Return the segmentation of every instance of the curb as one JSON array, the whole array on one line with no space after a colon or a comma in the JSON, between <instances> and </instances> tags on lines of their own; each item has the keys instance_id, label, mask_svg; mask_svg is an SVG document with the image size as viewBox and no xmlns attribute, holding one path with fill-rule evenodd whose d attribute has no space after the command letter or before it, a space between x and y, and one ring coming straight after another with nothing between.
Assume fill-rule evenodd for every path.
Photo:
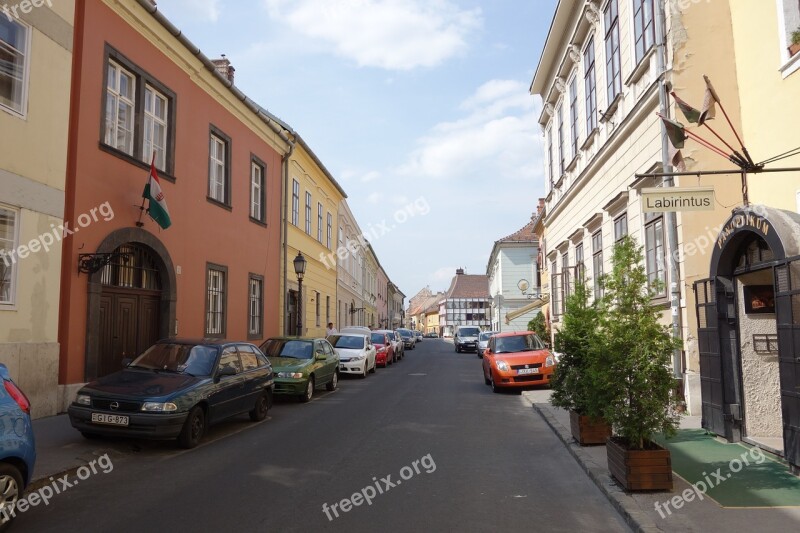
<instances>
[{"instance_id":1,"label":"curb","mask_svg":"<svg viewBox=\"0 0 800 533\"><path fill-rule=\"evenodd\" d=\"M611 477L607 469L596 464L592 459L573 439L570 430L562 425L548 409L540 407L523 393L525 399L550 427L594 483L607 498L614 508L620 513L627 524L637 533L654 533L663 531L656 524L625 491L621 489Z\"/></svg>"},{"instance_id":2,"label":"curb","mask_svg":"<svg viewBox=\"0 0 800 533\"><path fill-rule=\"evenodd\" d=\"M82 462L79 464L74 464L70 466L63 467L52 473L49 473L33 478L26 488L23 494L30 494L66 476L73 478L77 476L77 471L89 464L92 460L107 454L109 459L116 460L123 458L125 454L114 450L101 453L95 449L91 454L84 457L78 458Z\"/></svg>"}]
</instances>

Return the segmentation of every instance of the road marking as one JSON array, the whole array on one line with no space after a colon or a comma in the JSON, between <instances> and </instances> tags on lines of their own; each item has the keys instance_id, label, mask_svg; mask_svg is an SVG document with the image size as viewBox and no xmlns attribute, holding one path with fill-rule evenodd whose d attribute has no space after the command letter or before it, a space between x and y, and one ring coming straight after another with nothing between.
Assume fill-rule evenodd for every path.
<instances>
[{"instance_id":1,"label":"road marking","mask_svg":"<svg viewBox=\"0 0 800 533\"><path fill-rule=\"evenodd\" d=\"M425 376L428 374L424 373L410 373L409 376Z\"/></svg>"}]
</instances>

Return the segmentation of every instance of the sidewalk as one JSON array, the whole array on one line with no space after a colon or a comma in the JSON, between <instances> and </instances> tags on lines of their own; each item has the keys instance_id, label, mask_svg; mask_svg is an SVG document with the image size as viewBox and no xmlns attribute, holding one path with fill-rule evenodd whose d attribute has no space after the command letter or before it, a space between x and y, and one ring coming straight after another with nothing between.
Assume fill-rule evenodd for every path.
<instances>
[{"instance_id":1,"label":"sidewalk","mask_svg":"<svg viewBox=\"0 0 800 533\"><path fill-rule=\"evenodd\" d=\"M578 446L571 436L568 412L549 404L550 390L523 391L522 396L549 425L593 481L622 515L634 531L647 532L712 532L791 531L800 529L800 507L742 508L723 508L710 498L687 500L680 509L674 509L668 514L662 510L663 518L656 509L656 503L663 504L690 488L690 484L675 474L673 492L626 493L611 477L608 470L605 446ZM681 429L700 428L700 418L687 416L682 419Z\"/></svg>"}]
</instances>

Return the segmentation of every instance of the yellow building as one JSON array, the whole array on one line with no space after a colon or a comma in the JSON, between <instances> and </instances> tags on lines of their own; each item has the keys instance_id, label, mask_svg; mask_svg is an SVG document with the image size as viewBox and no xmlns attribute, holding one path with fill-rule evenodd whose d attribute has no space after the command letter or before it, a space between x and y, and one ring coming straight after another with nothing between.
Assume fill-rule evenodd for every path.
<instances>
[{"instance_id":1,"label":"yellow building","mask_svg":"<svg viewBox=\"0 0 800 533\"><path fill-rule=\"evenodd\" d=\"M791 259L800 255L800 171L753 172L747 173L747 204L744 200L739 174L713 181L703 176L702 185L714 184L718 201L728 207L713 220L691 223L684 217L684 242L688 256L689 235L694 235L696 254L686 263L687 284L695 280L696 315L690 318L690 330L697 333L694 349L699 363L704 427L732 442L742 440L784 456L794 472L800 472L800 277L800 262ZM732 1L694 4L682 14L680 30L686 29L684 51L676 49L676 91L700 102L706 86L699 75L708 73L725 108L755 164L797 149L800 142L794 132L800 118L800 55L790 41L792 33L800 30L800 6L796 0L766 2ZM687 170L728 170L734 165L697 147L690 156L695 161ZM718 105L713 127L739 149L739 145ZM765 170L800 167L800 154L765 163ZM685 71L677 70L682 58ZM696 178L683 178L690 183L697 183Z\"/></svg>"},{"instance_id":2,"label":"yellow building","mask_svg":"<svg viewBox=\"0 0 800 533\"><path fill-rule=\"evenodd\" d=\"M65 0L38 6L28 3L17 5L10 16L0 13L0 47L5 65L0 71L0 360L31 400L34 417L56 414L58 407L58 371L59 361L58 322L62 235L59 228L63 223L73 35L74 0Z\"/></svg>"},{"instance_id":3,"label":"yellow building","mask_svg":"<svg viewBox=\"0 0 800 533\"><path fill-rule=\"evenodd\" d=\"M301 137L293 132L295 147L291 154L285 183L284 236L284 262L281 323L281 331L290 335L324 336L327 323L335 322L337 295L337 226L340 202L347 197L345 192ZM297 329L298 283L293 261L301 252L307 261L302 285L301 332Z\"/></svg>"}]
</instances>

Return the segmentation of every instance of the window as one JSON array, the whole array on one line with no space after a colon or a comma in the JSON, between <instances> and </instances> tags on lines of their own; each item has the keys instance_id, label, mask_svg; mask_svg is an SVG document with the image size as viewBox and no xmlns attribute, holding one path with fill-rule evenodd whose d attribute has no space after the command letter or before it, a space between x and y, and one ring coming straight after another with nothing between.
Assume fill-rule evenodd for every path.
<instances>
[{"instance_id":1,"label":"window","mask_svg":"<svg viewBox=\"0 0 800 533\"><path fill-rule=\"evenodd\" d=\"M145 88L144 119L144 142L142 160L146 163L154 162L157 168L165 169L166 165L167 141L168 114L168 98L148 84Z\"/></svg>"},{"instance_id":2,"label":"window","mask_svg":"<svg viewBox=\"0 0 800 533\"><path fill-rule=\"evenodd\" d=\"M584 67L585 71L584 75L585 93L586 129L587 137L597 126L596 76L595 73L595 63L594 40L591 38L584 53Z\"/></svg>"},{"instance_id":3,"label":"window","mask_svg":"<svg viewBox=\"0 0 800 533\"><path fill-rule=\"evenodd\" d=\"M260 363L254 350L252 346L248 345L238 345L238 349L242 365L244 371L254 370L260 366Z\"/></svg>"},{"instance_id":4,"label":"window","mask_svg":"<svg viewBox=\"0 0 800 533\"><path fill-rule=\"evenodd\" d=\"M640 62L653 45L655 36L654 19L653 0L633 0L634 4L634 25L635 55L636 65Z\"/></svg>"},{"instance_id":5,"label":"window","mask_svg":"<svg viewBox=\"0 0 800 533\"><path fill-rule=\"evenodd\" d=\"M326 310L325 319L326 325L330 323L331 322L330 317L330 296L326 296Z\"/></svg>"},{"instance_id":6,"label":"window","mask_svg":"<svg viewBox=\"0 0 800 533\"><path fill-rule=\"evenodd\" d=\"M547 132L548 159L548 173L550 189L554 187L553 157L553 149L552 126Z\"/></svg>"},{"instance_id":7,"label":"window","mask_svg":"<svg viewBox=\"0 0 800 533\"><path fill-rule=\"evenodd\" d=\"M208 195L210 199L230 207L230 139L213 127L210 134L209 155L209 188Z\"/></svg>"},{"instance_id":8,"label":"window","mask_svg":"<svg viewBox=\"0 0 800 533\"><path fill-rule=\"evenodd\" d=\"M207 267L207 282L206 321L205 334L210 337L224 337L226 326L226 304L227 268L221 266L208 264Z\"/></svg>"},{"instance_id":9,"label":"window","mask_svg":"<svg viewBox=\"0 0 800 533\"><path fill-rule=\"evenodd\" d=\"M251 171L250 204L250 215L251 219L261 222L265 222L265 199L264 178L265 170L264 165L254 158L251 161Z\"/></svg>"},{"instance_id":10,"label":"window","mask_svg":"<svg viewBox=\"0 0 800 533\"><path fill-rule=\"evenodd\" d=\"M0 304L13 304L15 300L16 272L16 257L18 237L18 211L7 208L0 207Z\"/></svg>"},{"instance_id":11,"label":"window","mask_svg":"<svg viewBox=\"0 0 800 533\"><path fill-rule=\"evenodd\" d=\"M601 298L603 294L601 280L603 273L603 252L602 231L599 230L592 235L593 268L594 286L594 297L596 300Z\"/></svg>"},{"instance_id":12,"label":"window","mask_svg":"<svg viewBox=\"0 0 800 533\"><path fill-rule=\"evenodd\" d=\"M578 127L578 106L577 83L577 76L573 78L569 88L570 102L571 136L571 154L573 158L577 156L578 150L578 140L579 136Z\"/></svg>"},{"instance_id":13,"label":"window","mask_svg":"<svg viewBox=\"0 0 800 533\"><path fill-rule=\"evenodd\" d=\"M621 91L620 49L619 32L618 0L610 0L604 14L605 27L606 31L605 38L606 72L607 94L607 101L609 105Z\"/></svg>"},{"instance_id":14,"label":"window","mask_svg":"<svg viewBox=\"0 0 800 533\"><path fill-rule=\"evenodd\" d=\"M663 213L645 213L645 250L648 279L648 286L655 291L655 295L660 296L666 296L665 255L663 223Z\"/></svg>"},{"instance_id":15,"label":"window","mask_svg":"<svg viewBox=\"0 0 800 533\"><path fill-rule=\"evenodd\" d=\"M564 137L564 133L563 129L564 124L563 121L563 107L560 103L556 111L558 123L558 142L559 164L559 176L563 175L565 171Z\"/></svg>"},{"instance_id":16,"label":"window","mask_svg":"<svg viewBox=\"0 0 800 533\"><path fill-rule=\"evenodd\" d=\"M107 46L104 97L102 101L102 119L101 148L137 164L141 162L148 166L152 161L161 173L171 179L173 162L175 94L158 81L111 48Z\"/></svg>"},{"instance_id":17,"label":"window","mask_svg":"<svg viewBox=\"0 0 800 533\"><path fill-rule=\"evenodd\" d=\"M795 56L798 52L793 53L789 48L792 44L792 37L794 33L800 29L800 2L797 0L780 0L778 10L778 17L780 28L781 57L786 61ZM783 70L784 77L794 70Z\"/></svg>"},{"instance_id":18,"label":"window","mask_svg":"<svg viewBox=\"0 0 800 533\"><path fill-rule=\"evenodd\" d=\"M135 78L133 74L113 61L109 61L107 76L105 128L105 144L117 149L129 155L134 157L134 119L135 97Z\"/></svg>"},{"instance_id":19,"label":"window","mask_svg":"<svg viewBox=\"0 0 800 533\"><path fill-rule=\"evenodd\" d=\"M322 204L318 202L317 208L317 238L318 242L323 243L323 208Z\"/></svg>"},{"instance_id":20,"label":"window","mask_svg":"<svg viewBox=\"0 0 800 533\"><path fill-rule=\"evenodd\" d=\"M225 348L220 358L219 367L220 370L224 368L233 368L237 374L243 370L239 356L235 347L230 346Z\"/></svg>"},{"instance_id":21,"label":"window","mask_svg":"<svg viewBox=\"0 0 800 533\"><path fill-rule=\"evenodd\" d=\"M0 57L3 67L0 71L0 105L22 115L25 114L27 85L28 53L30 34L28 27L5 16L0 16Z\"/></svg>"},{"instance_id":22,"label":"window","mask_svg":"<svg viewBox=\"0 0 800 533\"><path fill-rule=\"evenodd\" d=\"M628 224L627 215L628 214L624 213L614 219L614 233L615 243L620 241L622 238L628 234Z\"/></svg>"},{"instance_id":23,"label":"window","mask_svg":"<svg viewBox=\"0 0 800 533\"><path fill-rule=\"evenodd\" d=\"M583 242L575 246L575 273L577 280L575 281L584 281L584 253Z\"/></svg>"},{"instance_id":24,"label":"window","mask_svg":"<svg viewBox=\"0 0 800 533\"><path fill-rule=\"evenodd\" d=\"M565 252L562 256L562 301L565 308L566 306L566 301L569 295L571 290L570 281L570 269L569 265L568 254Z\"/></svg>"},{"instance_id":25,"label":"window","mask_svg":"<svg viewBox=\"0 0 800 533\"><path fill-rule=\"evenodd\" d=\"M320 327L321 323L321 314L320 310L321 308L320 297L320 293L315 291L315 311L316 327Z\"/></svg>"},{"instance_id":26,"label":"window","mask_svg":"<svg viewBox=\"0 0 800 533\"><path fill-rule=\"evenodd\" d=\"M298 227L299 223L299 182L293 178L292 195L292 224Z\"/></svg>"},{"instance_id":27,"label":"window","mask_svg":"<svg viewBox=\"0 0 800 533\"><path fill-rule=\"evenodd\" d=\"M329 211L329 213L327 213L327 247L328 249L332 249L332 215Z\"/></svg>"},{"instance_id":28,"label":"window","mask_svg":"<svg viewBox=\"0 0 800 533\"><path fill-rule=\"evenodd\" d=\"M550 287L552 299L552 312L554 318L561 314L560 303L560 296L558 280L559 276L557 270L557 261L553 260L551 263L551 287Z\"/></svg>"},{"instance_id":29,"label":"window","mask_svg":"<svg viewBox=\"0 0 800 533\"><path fill-rule=\"evenodd\" d=\"M254 274L250 274L249 279L249 287L248 291L249 295L248 318L248 336L251 338L260 338L263 330L263 277Z\"/></svg>"},{"instance_id":30,"label":"window","mask_svg":"<svg viewBox=\"0 0 800 533\"><path fill-rule=\"evenodd\" d=\"M312 235L312 219L311 221L312 213L312 196L310 192L306 192L305 209L305 231L308 235Z\"/></svg>"}]
</instances>

